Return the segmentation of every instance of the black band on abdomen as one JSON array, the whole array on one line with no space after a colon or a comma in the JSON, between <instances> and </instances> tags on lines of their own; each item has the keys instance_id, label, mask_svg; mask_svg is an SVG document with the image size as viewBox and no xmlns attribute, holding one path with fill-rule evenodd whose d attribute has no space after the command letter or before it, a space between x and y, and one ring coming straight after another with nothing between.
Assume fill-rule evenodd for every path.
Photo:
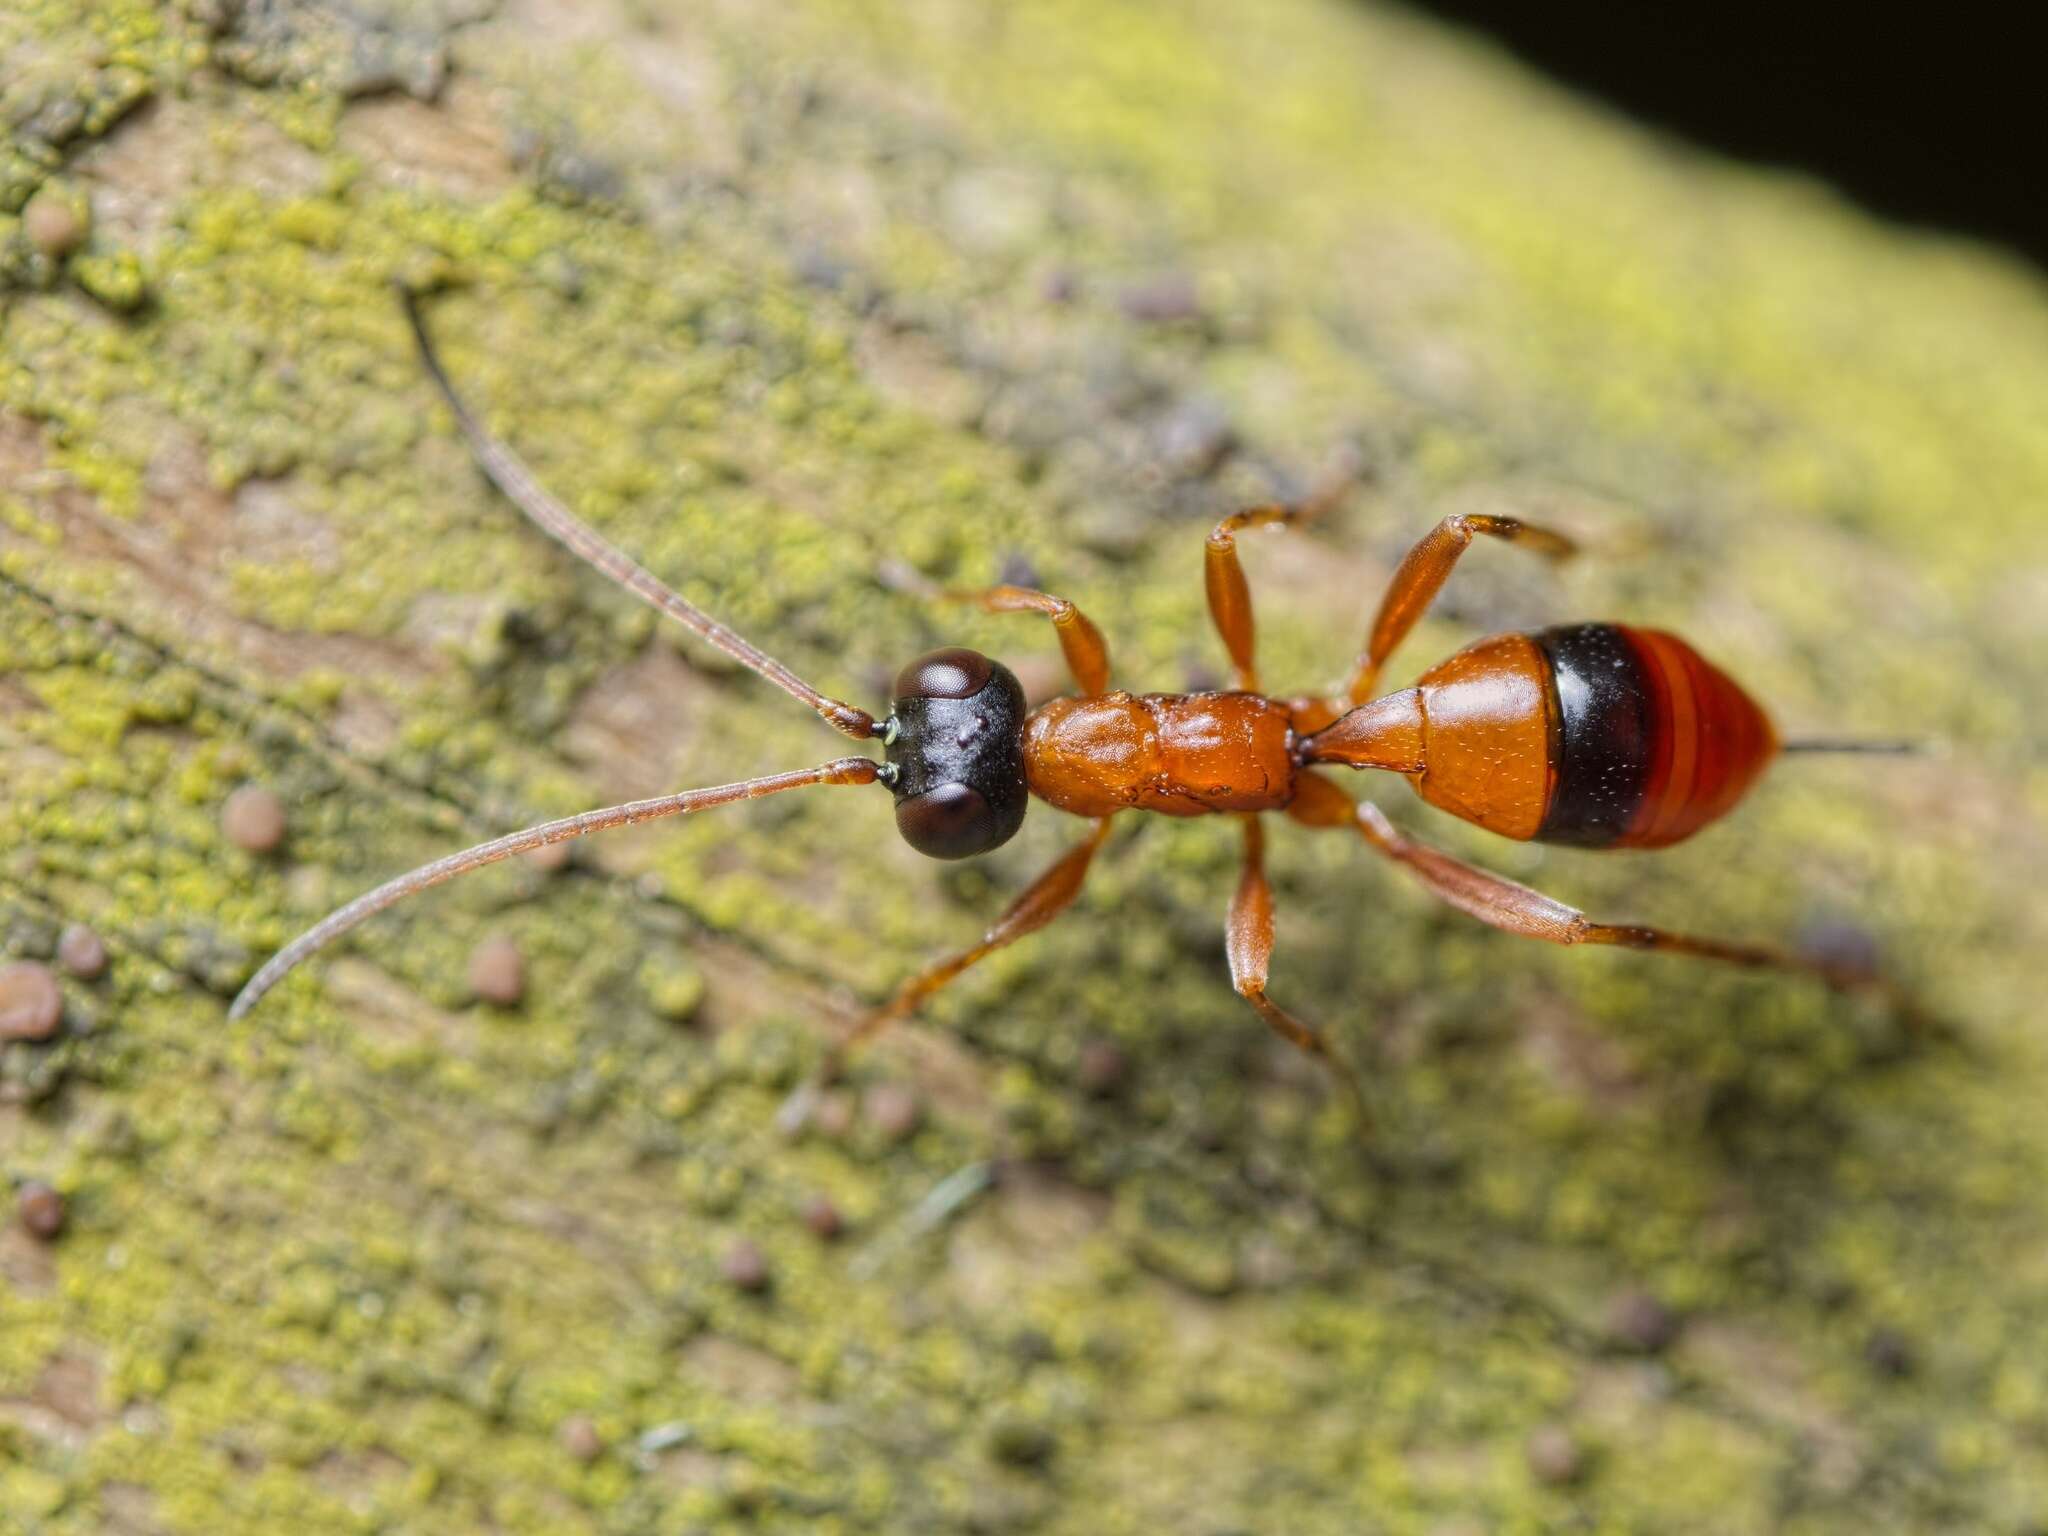
<instances>
[{"instance_id":1,"label":"black band on abdomen","mask_svg":"<svg viewBox=\"0 0 2048 1536\"><path fill-rule=\"evenodd\" d=\"M1638 651L1618 625L1590 624L1546 629L1532 636L1550 662L1559 723L1556 785L1537 839L1548 842L1592 846L1610 846L1625 835L1647 792L1658 724L1654 691Z\"/></svg>"}]
</instances>

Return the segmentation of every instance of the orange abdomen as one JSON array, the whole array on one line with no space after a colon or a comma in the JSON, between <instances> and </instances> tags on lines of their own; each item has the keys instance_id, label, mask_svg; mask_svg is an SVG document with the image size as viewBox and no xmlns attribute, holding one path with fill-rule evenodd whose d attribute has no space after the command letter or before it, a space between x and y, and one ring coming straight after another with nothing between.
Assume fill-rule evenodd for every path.
<instances>
[{"instance_id":1,"label":"orange abdomen","mask_svg":"<svg viewBox=\"0 0 2048 1536\"><path fill-rule=\"evenodd\" d=\"M1288 710L1276 701L1244 693L1160 694L1136 695L1118 692L1096 696L1055 698L1031 713L1025 724L1025 772L1030 791L1061 810L1095 818L1124 810L1144 810L1182 816L1281 809L1293 798L1296 771Z\"/></svg>"},{"instance_id":2,"label":"orange abdomen","mask_svg":"<svg viewBox=\"0 0 2048 1536\"><path fill-rule=\"evenodd\" d=\"M1734 807L1778 749L1775 734L1763 711L1731 680L1680 639L1660 631L1591 624L1490 637L1464 649L1421 676L1415 688L1360 707L1304 744L1304 761L1343 761L1406 772L1425 801L1508 837L1593 847L1656 848L1679 842Z\"/></svg>"},{"instance_id":3,"label":"orange abdomen","mask_svg":"<svg viewBox=\"0 0 2048 1536\"><path fill-rule=\"evenodd\" d=\"M1419 794L1431 804L1502 835L1521 840L1539 837L1558 782L1556 708L1547 659L1532 636L1510 633L1475 642L1422 675L1417 688L1422 720L1422 768L1409 776Z\"/></svg>"}]
</instances>

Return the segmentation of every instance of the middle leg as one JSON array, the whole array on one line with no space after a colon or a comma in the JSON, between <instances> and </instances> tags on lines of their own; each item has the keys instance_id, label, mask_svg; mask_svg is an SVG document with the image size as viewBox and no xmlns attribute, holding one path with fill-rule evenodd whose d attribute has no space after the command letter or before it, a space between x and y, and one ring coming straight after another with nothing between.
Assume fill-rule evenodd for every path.
<instances>
[{"instance_id":1,"label":"middle leg","mask_svg":"<svg viewBox=\"0 0 2048 1536\"><path fill-rule=\"evenodd\" d=\"M1276 1034L1318 1059L1338 1077L1354 1106L1361 1128L1369 1127L1370 1119L1359 1084L1349 1065L1336 1055L1323 1034L1272 1002L1266 993L1274 934L1273 906L1270 886L1263 869L1263 828L1257 814L1243 816L1246 850L1244 868L1230 907L1226 930L1226 947L1234 988Z\"/></svg>"},{"instance_id":2,"label":"middle leg","mask_svg":"<svg viewBox=\"0 0 2048 1536\"><path fill-rule=\"evenodd\" d=\"M980 942L933 964L902 985L890 1001L864 1018L832 1048L821 1076L827 1081L836 1075L849 1053L894 1021L907 1017L930 996L989 954L1045 927L1075 900L1083 886L1093 858L1108 833L1110 818L1095 820L1088 835L1020 894L988 930Z\"/></svg>"},{"instance_id":3,"label":"middle leg","mask_svg":"<svg viewBox=\"0 0 2048 1536\"><path fill-rule=\"evenodd\" d=\"M1318 509L1269 504L1240 511L1221 520L1207 539L1205 551L1205 588L1212 619L1232 659L1236 688L1250 693L1259 691L1255 657L1255 622L1249 588L1236 547L1236 533L1250 528L1287 525L1301 520Z\"/></svg>"},{"instance_id":4,"label":"middle leg","mask_svg":"<svg viewBox=\"0 0 2048 1536\"><path fill-rule=\"evenodd\" d=\"M948 601L972 602L991 613L1036 612L1050 618L1069 668L1083 696L1098 696L1109 689L1110 667L1107 646L1098 628L1072 602L1032 588L1005 585L981 590L949 590L940 595Z\"/></svg>"}]
</instances>

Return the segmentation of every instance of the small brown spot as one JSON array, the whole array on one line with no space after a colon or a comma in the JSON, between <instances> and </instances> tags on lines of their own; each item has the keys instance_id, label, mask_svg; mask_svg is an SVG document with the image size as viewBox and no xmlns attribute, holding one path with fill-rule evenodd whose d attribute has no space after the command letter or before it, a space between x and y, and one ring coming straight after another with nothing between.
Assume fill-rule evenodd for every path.
<instances>
[{"instance_id":1,"label":"small brown spot","mask_svg":"<svg viewBox=\"0 0 2048 1536\"><path fill-rule=\"evenodd\" d=\"M1045 274L1040 286L1041 297L1048 303L1062 305L1071 304L1081 296L1081 283L1079 277L1071 268L1058 267ZM1023 585L1035 585L1035 583L1012 583Z\"/></svg>"},{"instance_id":2,"label":"small brown spot","mask_svg":"<svg viewBox=\"0 0 2048 1536\"><path fill-rule=\"evenodd\" d=\"M18 1215L24 1228L34 1236L45 1241L53 1240L62 1230L66 1217L66 1201L58 1191L46 1182L31 1179L20 1187L17 1204Z\"/></svg>"},{"instance_id":3,"label":"small brown spot","mask_svg":"<svg viewBox=\"0 0 2048 1536\"><path fill-rule=\"evenodd\" d=\"M524 856L529 866L543 873L558 872L570 863L574 853L573 840L565 839L557 842L544 844Z\"/></svg>"},{"instance_id":4,"label":"small brown spot","mask_svg":"<svg viewBox=\"0 0 2048 1536\"><path fill-rule=\"evenodd\" d=\"M771 1277L766 1257L758 1246L750 1241L743 1239L734 1243L720 1259L720 1273L727 1283L742 1291L757 1294L768 1289Z\"/></svg>"},{"instance_id":5,"label":"small brown spot","mask_svg":"<svg viewBox=\"0 0 2048 1536\"><path fill-rule=\"evenodd\" d=\"M1796 950L1803 957L1857 979L1874 979L1882 973L1882 957L1878 940L1868 929L1858 924L1838 919L1820 919L1805 924L1798 933Z\"/></svg>"},{"instance_id":6,"label":"small brown spot","mask_svg":"<svg viewBox=\"0 0 2048 1536\"><path fill-rule=\"evenodd\" d=\"M31 246L41 255L54 261L61 259L83 244L89 228L89 220L78 204L56 187L46 187L32 198L22 212L22 229Z\"/></svg>"},{"instance_id":7,"label":"small brown spot","mask_svg":"<svg viewBox=\"0 0 2048 1536\"><path fill-rule=\"evenodd\" d=\"M1129 319L1148 324L1168 324L1198 319L1202 313L1200 294L1193 279L1185 274L1169 273L1126 287L1119 295L1120 307Z\"/></svg>"},{"instance_id":8,"label":"small brown spot","mask_svg":"<svg viewBox=\"0 0 2048 1536\"><path fill-rule=\"evenodd\" d=\"M467 979L472 992L483 1001L502 1007L515 1006L523 997L525 984L524 963L520 950L509 937L494 936L479 943L468 958Z\"/></svg>"},{"instance_id":9,"label":"small brown spot","mask_svg":"<svg viewBox=\"0 0 2048 1536\"><path fill-rule=\"evenodd\" d=\"M88 981L96 979L106 971L109 957L104 942L94 930L82 924L71 924L64 929L58 941L57 958L65 970L78 979Z\"/></svg>"},{"instance_id":10,"label":"small brown spot","mask_svg":"<svg viewBox=\"0 0 2048 1536\"><path fill-rule=\"evenodd\" d=\"M1281 1244L1263 1237L1250 1239L1239 1256L1237 1267L1237 1280L1250 1290L1269 1291L1280 1289L1291 1283L1298 1273L1298 1265L1293 1255Z\"/></svg>"},{"instance_id":11,"label":"small brown spot","mask_svg":"<svg viewBox=\"0 0 2048 1536\"><path fill-rule=\"evenodd\" d=\"M802 1218L807 1228L822 1241L832 1241L842 1234L844 1224L842 1215L834 1203L822 1195L816 1195L807 1200L802 1209Z\"/></svg>"},{"instance_id":12,"label":"small brown spot","mask_svg":"<svg viewBox=\"0 0 2048 1536\"><path fill-rule=\"evenodd\" d=\"M1890 1326L1880 1326L1872 1330L1865 1342L1864 1353L1866 1361L1875 1371L1892 1378L1903 1378L1912 1375L1917 1363L1914 1349L1905 1335Z\"/></svg>"},{"instance_id":13,"label":"small brown spot","mask_svg":"<svg viewBox=\"0 0 2048 1536\"><path fill-rule=\"evenodd\" d=\"M991 1425L987 1441L989 1456L1002 1463L1019 1468L1039 1468L1051 1461L1057 1449L1057 1442L1051 1431L1043 1424L1027 1418L1005 1415Z\"/></svg>"},{"instance_id":14,"label":"small brown spot","mask_svg":"<svg viewBox=\"0 0 2048 1536\"><path fill-rule=\"evenodd\" d=\"M1532 1475L1548 1486L1563 1486L1576 1481L1584 1471L1584 1455L1574 1436L1560 1424L1541 1425L1531 1433L1525 1444L1525 1456Z\"/></svg>"},{"instance_id":15,"label":"small brown spot","mask_svg":"<svg viewBox=\"0 0 2048 1536\"><path fill-rule=\"evenodd\" d=\"M1091 1038L1081 1044L1076 1065L1076 1079L1083 1091L1095 1097L1110 1097L1124 1084L1129 1070L1129 1059L1125 1052L1113 1042L1099 1038Z\"/></svg>"},{"instance_id":16,"label":"small brown spot","mask_svg":"<svg viewBox=\"0 0 2048 1536\"><path fill-rule=\"evenodd\" d=\"M854 1105L850 1094L834 1089L821 1096L811 1117L811 1123L819 1134L834 1140L843 1139L852 1129L854 1118Z\"/></svg>"},{"instance_id":17,"label":"small brown spot","mask_svg":"<svg viewBox=\"0 0 2048 1536\"><path fill-rule=\"evenodd\" d=\"M1238 448L1238 435L1228 415L1218 405L1200 400L1183 403L1161 420L1157 432L1158 453L1166 468L1175 475L1196 478L1212 475Z\"/></svg>"},{"instance_id":18,"label":"small brown spot","mask_svg":"<svg viewBox=\"0 0 2048 1536\"><path fill-rule=\"evenodd\" d=\"M265 853L275 850L284 840L287 825L284 806L274 792L261 785L244 785L230 794L223 808L221 823L224 835L236 846L250 852Z\"/></svg>"},{"instance_id":19,"label":"small brown spot","mask_svg":"<svg viewBox=\"0 0 2048 1536\"><path fill-rule=\"evenodd\" d=\"M0 968L0 1040L43 1041L54 1035L60 1026L63 1013L63 999L56 978L46 966L36 962L20 962Z\"/></svg>"},{"instance_id":20,"label":"small brown spot","mask_svg":"<svg viewBox=\"0 0 2048 1536\"><path fill-rule=\"evenodd\" d=\"M596 1460L604 1451L605 1443L594 1423L588 1416L577 1414L563 1420L558 1431L558 1440L565 1452L578 1461L587 1464Z\"/></svg>"},{"instance_id":21,"label":"small brown spot","mask_svg":"<svg viewBox=\"0 0 2048 1536\"><path fill-rule=\"evenodd\" d=\"M1618 1292L1608 1303L1603 1322L1604 1330L1609 1339L1623 1348L1645 1354L1660 1353L1674 1340L1680 1327L1678 1317L1655 1296L1643 1289Z\"/></svg>"},{"instance_id":22,"label":"small brown spot","mask_svg":"<svg viewBox=\"0 0 2048 1536\"><path fill-rule=\"evenodd\" d=\"M922 1107L916 1093L906 1085L893 1082L882 1082L870 1086L863 1095L862 1108L863 1119L886 1141L897 1142L906 1138L916 1130L922 1119Z\"/></svg>"}]
</instances>

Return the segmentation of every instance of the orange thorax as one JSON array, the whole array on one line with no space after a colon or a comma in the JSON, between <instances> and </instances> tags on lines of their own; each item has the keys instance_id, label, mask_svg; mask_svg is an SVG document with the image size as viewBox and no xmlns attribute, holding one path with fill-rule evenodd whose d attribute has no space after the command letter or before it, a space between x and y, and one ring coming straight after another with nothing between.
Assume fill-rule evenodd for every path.
<instances>
[{"instance_id":1,"label":"orange thorax","mask_svg":"<svg viewBox=\"0 0 2048 1536\"><path fill-rule=\"evenodd\" d=\"M1294 798L1296 768L1288 709L1277 701L1246 693L1148 694L1113 692L1096 697L1057 697L1032 712L1025 724L1026 777L1031 792L1059 809L1091 818L1131 809L1182 816L1281 809Z\"/></svg>"}]
</instances>

